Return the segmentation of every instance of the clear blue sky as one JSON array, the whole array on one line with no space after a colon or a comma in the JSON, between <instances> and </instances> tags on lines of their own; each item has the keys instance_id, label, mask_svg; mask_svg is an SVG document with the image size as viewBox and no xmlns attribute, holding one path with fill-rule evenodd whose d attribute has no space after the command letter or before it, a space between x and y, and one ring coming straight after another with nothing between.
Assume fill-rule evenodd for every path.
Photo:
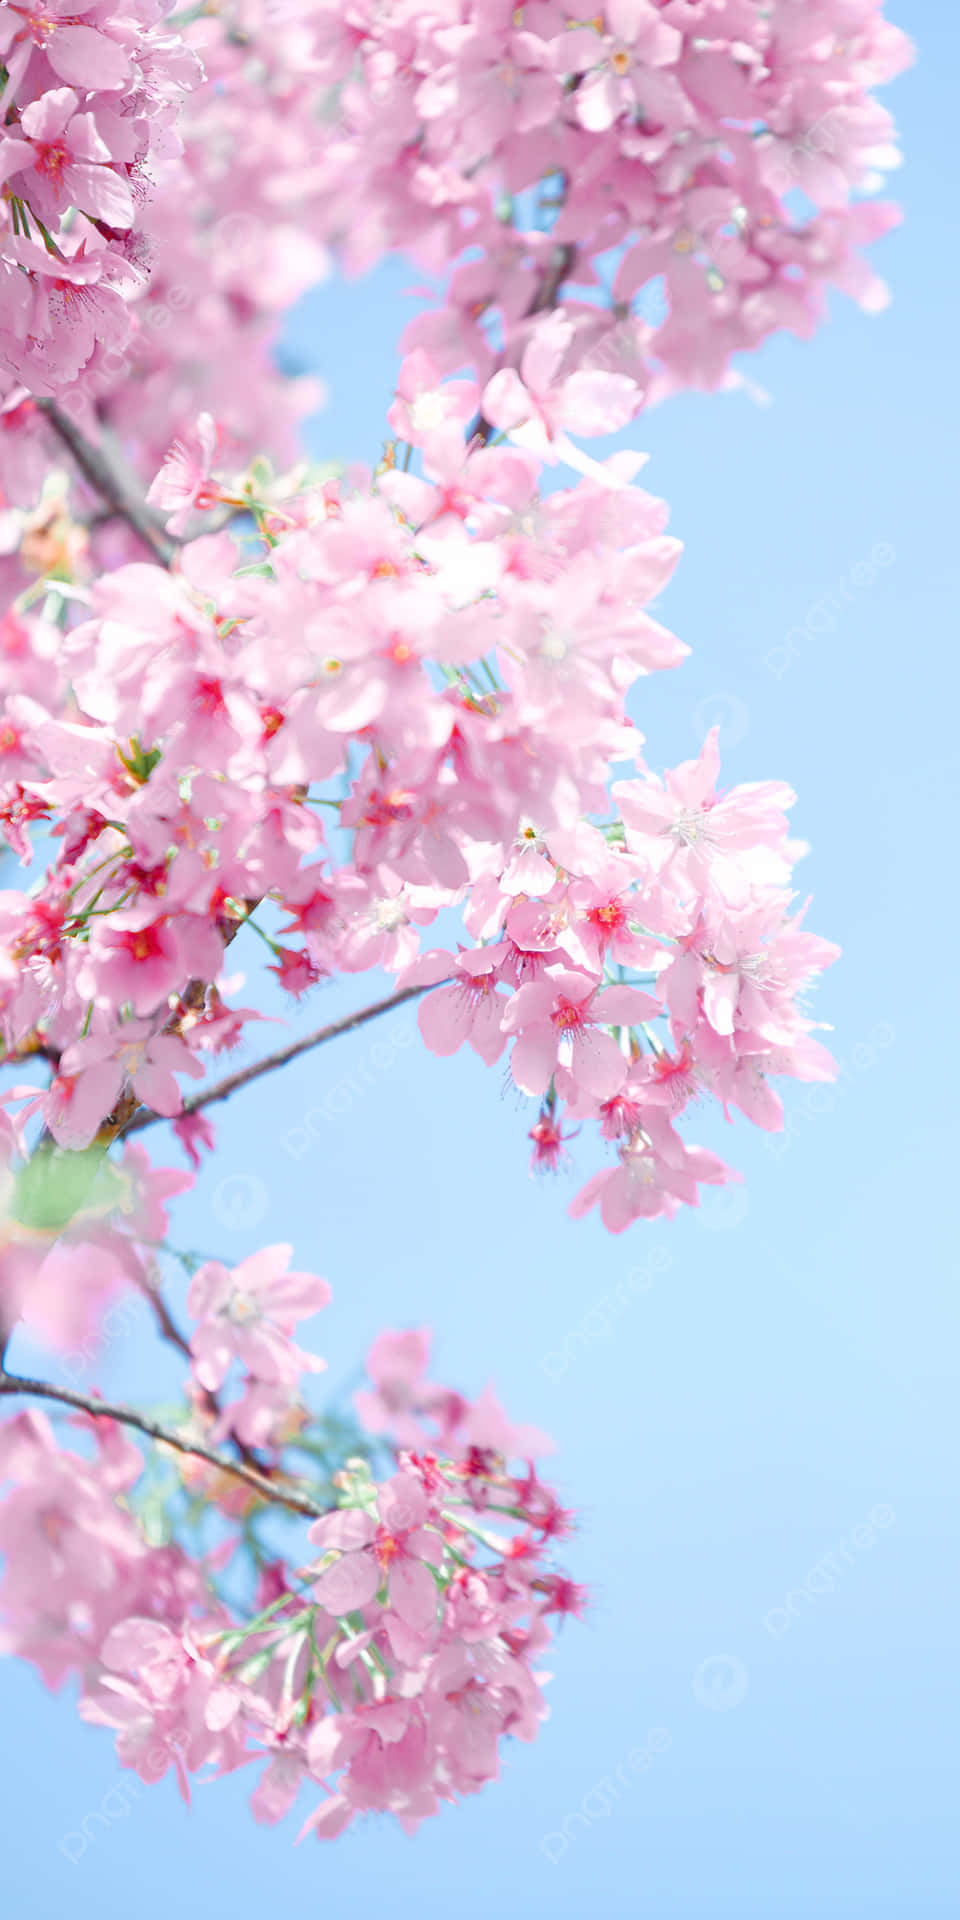
<instances>
[{"instance_id":1,"label":"clear blue sky","mask_svg":"<svg viewBox=\"0 0 960 1920\"><path fill-rule=\"evenodd\" d=\"M6 1842L0 1906L9 1920L204 1920L300 1910L471 1920L601 1916L679 1920L926 1920L958 1913L957 1334L954 1282L956 1132L949 1055L956 962L955 885L957 286L953 160L959 18L949 0L902 0L889 10L920 42L920 64L891 90L909 162L896 182L908 222L878 250L895 304L874 321L838 300L834 321L811 345L778 340L749 367L774 396L767 410L734 395L675 400L627 436L653 454L644 482L666 496L687 549L664 613L695 651L685 668L646 687L634 711L660 764L688 756L719 717L728 779L786 777L801 793L796 827L814 846L800 879L815 894L811 923L845 948L817 1001L845 1070L834 1092L794 1089L786 1143L719 1121L699 1131L747 1174L746 1196L707 1195L702 1214L609 1239L595 1221L568 1223L564 1206L592 1160L555 1184L527 1179L524 1113L473 1057L440 1062L410 1043L386 1072L370 1065L372 1040L411 1034L410 1011L293 1067L225 1114L220 1157L176 1215L179 1243L220 1246L227 1258L280 1238L333 1282L336 1303L316 1326L336 1382L382 1324L434 1322L440 1377L475 1390L494 1375L509 1409L556 1436L556 1476L584 1520L571 1565L596 1596L588 1624L565 1628L553 1662L552 1715L536 1747L508 1751L502 1782L408 1838L381 1821L325 1849L252 1824L243 1776L200 1791L188 1815L169 1781L150 1791L117 1769L110 1742L12 1663L0 1670ZM332 384L313 447L337 455L376 452L410 274L396 266L361 285L325 287L300 313L290 337ZM144 1328L109 1347L97 1376L105 1390L146 1398L164 1389ZM136 1795L72 1864L59 1842L131 1779ZM335 1118L315 1114L316 1144L295 1160L280 1137L334 1091ZM359 1002L366 982L314 999L305 1021ZM606 1326L602 1297L633 1275L628 1309ZM861 570L876 548L892 549L869 587ZM841 610L827 631L823 596L838 595Z\"/></svg>"}]
</instances>

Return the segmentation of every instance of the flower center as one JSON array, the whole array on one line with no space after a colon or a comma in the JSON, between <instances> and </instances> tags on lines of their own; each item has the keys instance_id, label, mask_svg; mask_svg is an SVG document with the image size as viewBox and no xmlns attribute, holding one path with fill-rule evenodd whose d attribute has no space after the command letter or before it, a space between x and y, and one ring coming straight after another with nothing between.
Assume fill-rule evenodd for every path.
<instances>
[{"instance_id":1,"label":"flower center","mask_svg":"<svg viewBox=\"0 0 960 1920\"><path fill-rule=\"evenodd\" d=\"M590 909L587 917L593 923L609 931L619 928L624 924L626 916L622 903L615 898L602 906Z\"/></svg>"},{"instance_id":2,"label":"flower center","mask_svg":"<svg viewBox=\"0 0 960 1920\"><path fill-rule=\"evenodd\" d=\"M58 1547L65 1529L65 1517L57 1508L44 1508L39 1516L39 1522L41 1530L50 1544Z\"/></svg>"},{"instance_id":3,"label":"flower center","mask_svg":"<svg viewBox=\"0 0 960 1920\"><path fill-rule=\"evenodd\" d=\"M160 955L161 949L154 927L148 927L126 935L124 941L131 958L138 962L143 962Z\"/></svg>"},{"instance_id":4,"label":"flower center","mask_svg":"<svg viewBox=\"0 0 960 1920\"><path fill-rule=\"evenodd\" d=\"M375 1547L378 1560L382 1570L387 1571L393 1558L400 1552L400 1542L395 1536L380 1529L376 1538Z\"/></svg>"},{"instance_id":5,"label":"flower center","mask_svg":"<svg viewBox=\"0 0 960 1920\"><path fill-rule=\"evenodd\" d=\"M410 415L415 431L428 431L439 427L444 423L446 416L446 406L442 397L437 391L419 393L410 406Z\"/></svg>"},{"instance_id":6,"label":"flower center","mask_svg":"<svg viewBox=\"0 0 960 1920\"><path fill-rule=\"evenodd\" d=\"M59 186L62 174L68 158L64 140L62 138L57 141L43 144L38 149L36 163L39 171L48 175L55 186Z\"/></svg>"},{"instance_id":7,"label":"flower center","mask_svg":"<svg viewBox=\"0 0 960 1920\"><path fill-rule=\"evenodd\" d=\"M227 1308L227 1316L234 1325L245 1325L259 1317L259 1308L255 1299L249 1294L241 1290L237 1290L231 1295Z\"/></svg>"},{"instance_id":8,"label":"flower center","mask_svg":"<svg viewBox=\"0 0 960 1920\"><path fill-rule=\"evenodd\" d=\"M374 911L375 924L384 932L395 931L406 924L407 917L405 908L399 900L386 899L378 902Z\"/></svg>"},{"instance_id":9,"label":"flower center","mask_svg":"<svg viewBox=\"0 0 960 1920\"><path fill-rule=\"evenodd\" d=\"M698 843L709 843L711 837L705 813L701 810L681 813L673 823L669 832L687 847L691 847Z\"/></svg>"}]
</instances>

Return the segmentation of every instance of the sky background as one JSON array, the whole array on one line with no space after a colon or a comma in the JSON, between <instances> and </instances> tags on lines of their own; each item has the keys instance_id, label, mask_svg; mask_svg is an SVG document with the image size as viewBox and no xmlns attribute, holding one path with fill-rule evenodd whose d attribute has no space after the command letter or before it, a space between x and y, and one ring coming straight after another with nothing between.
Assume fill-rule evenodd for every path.
<instances>
[{"instance_id":1,"label":"sky background","mask_svg":"<svg viewBox=\"0 0 960 1920\"><path fill-rule=\"evenodd\" d=\"M838 299L832 323L809 345L781 337L748 363L774 404L734 395L677 398L619 438L652 453L643 484L667 498L686 551L661 610L694 651L682 670L644 684L632 708L655 766L688 758L719 719L726 782L782 777L800 792L795 829L813 845L797 883L814 894L810 924L845 949L816 999L842 1068L833 1090L787 1085L788 1132L778 1138L706 1113L692 1131L746 1174L745 1188L706 1194L701 1211L614 1237L564 1210L597 1161L585 1138L570 1174L534 1183L527 1175L528 1112L472 1054L441 1062L421 1048L410 1008L297 1064L222 1109L219 1154L175 1212L173 1239L235 1259L269 1241L292 1240L296 1264L328 1275L335 1303L310 1329L337 1385L383 1325L435 1325L437 1377L474 1393L493 1377L512 1416L548 1429L558 1444L550 1475L583 1518L566 1560L594 1597L587 1623L566 1625L552 1661L551 1714L536 1745L506 1747L502 1781L408 1837L386 1819L356 1826L334 1846L292 1845L299 1819L270 1831L249 1819L244 1775L199 1790L188 1813L169 1779L153 1790L118 1768L110 1741L12 1662L0 1669L6 1845L0 1909L11 1920L195 1920L289 1910L484 1920L532 1915L689 1920L928 1920L958 1912L957 1350L954 1096L949 1064L955 925L957 279L951 141L960 20L949 0L889 7L920 44L919 65L890 90L908 161L893 187L908 219L875 253L895 300L874 320ZM396 263L360 284L324 286L294 319L289 341L332 388L310 442L320 455L377 457L412 271ZM136 1318L90 1373L107 1393L148 1401L176 1381ZM291 1024L313 1025L374 996L359 978L315 996ZM155 1131L153 1159L180 1165L180 1150ZM393 1040L394 1064L372 1064L373 1044Z\"/></svg>"}]
</instances>

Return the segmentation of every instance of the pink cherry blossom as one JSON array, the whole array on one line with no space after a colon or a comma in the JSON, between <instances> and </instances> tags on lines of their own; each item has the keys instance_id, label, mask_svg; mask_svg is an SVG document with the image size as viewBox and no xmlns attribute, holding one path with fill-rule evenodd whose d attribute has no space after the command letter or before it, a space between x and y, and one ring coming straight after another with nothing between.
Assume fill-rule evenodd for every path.
<instances>
[{"instance_id":1,"label":"pink cherry blossom","mask_svg":"<svg viewBox=\"0 0 960 1920\"><path fill-rule=\"evenodd\" d=\"M146 501L168 513L167 528L173 534L182 533L189 524L192 513L212 507L222 498L221 489L211 479L211 471L217 455L219 438L216 424L209 413L199 415L194 430L181 442L175 442L146 494Z\"/></svg>"},{"instance_id":2,"label":"pink cherry blossom","mask_svg":"<svg viewBox=\"0 0 960 1920\"><path fill-rule=\"evenodd\" d=\"M627 423L639 406L639 391L635 382L623 374L581 370L562 374L562 363L575 338L570 323L557 313L539 324L523 352L519 371L503 367L486 386L482 398L482 409L492 423L545 458L570 457L569 433L592 435L611 432Z\"/></svg>"},{"instance_id":3,"label":"pink cherry blossom","mask_svg":"<svg viewBox=\"0 0 960 1920\"><path fill-rule=\"evenodd\" d=\"M338 0L170 9L159 0L28 0L0 9L0 831L23 872L0 906L0 1385L6 1398L60 1400L58 1424L27 1410L0 1422L0 1647L77 1690L82 1719L116 1734L118 1760L146 1781L258 1767L251 1812L269 1825L311 1793L304 1832L331 1839L364 1812L390 1813L407 1831L499 1776L506 1739L537 1736L553 1621L583 1612L584 1590L551 1556L574 1522L533 1465L552 1443L486 1388L474 1399L431 1378L429 1330L386 1331L374 1341L352 1414L315 1400L322 1359L294 1338L331 1289L277 1244L229 1261L186 1247L170 1206L218 1143L206 1109L304 1048L273 1029L324 983L387 970L310 1048L390 1006L439 1058L468 1046L489 1067L508 1055L520 1111L505 1118L534 1171L577 1165L576 1219L595 1209L609 1232L673 1214L740 1176L690 1136L701 1112L782 1128L779 1081L833 1076L807 997L838 950L808 927L793 888L792 790L775 778L723 787L716 729L694 759L666 769L637 727L641 679L682 665L688 646L656 617L681 552L663 503L638 485L638 449L597 457L573 442L618 431L677 390L753 386L739 363L779 330L810 337L836 288L875 314L888 297L869 254L899 216L877 193L899 157L891 118L873 95L911 56L877 0L611 0L589 18L546 0ZM334 266L358 272L395 253L425 277L382 428L337 471L304 459L298 431L324 391L284 345L291 307ZM160 1418L102 1397L94 1369L126 1370L128 1312L156 1330L181 1375ZM168 1121L192 1173L153 1164L138 1131ZM56 1358L51 1380L15 1371L27 1339ZM382 1139L376 1076L362 1069L371 1139ZM291 1108L291 1158L311 1143Z\"/></svg>"},{"instance_id":4,"label":"pink cherry blossom","mask_svg":"<svg viewBox=\"0 0 960 1920\"><path fill-rule=\"evenodd\" d=\"M515 1082L525 1093L544 1094L558 1066L562 1066L572 1082L601 1097L614 1093L626 1077L629 1062L605 1026L628 1025L660 1010L657 1002L633 987L598 988L595 978L569 969L550 967L544 980L519 987L504 1015L504 1032L517 1035L511 1055L511 1069Z\"/></svg>"},{"instance_id":5,"label":"pink cherry blossom","mask_svg":"<svg viewBox=\"0 0 960 1920\"><path fill-rule=\"evenodd\" d=\"M171 1117L181 1112L182 1096L175 1072L202 1079L204 1071L181 1039L158 1031L148 1020L126 1021L115 1035L90 1035L73 1043L61 1056L58 1072L45 1105L46 1123L60 1147L85 1148L117 1103L124 1085L130 1084L138 1099L155 1111Z\"/></svg>"},{"instance_id":6,"label":"pink cherry blossom","mask_svg":"<svg viewBox=\"0 0 960 1920\"><path fill-rule=\"evenodd\" d=\"M665 80L661 70L673 66L683 51L682 37L675 26L668 25L653 0L606 0L604 12L609 33L593 44L586 30L567 40L567 57L577 65L582 62L587 71L578 94L576 110L581 124L593 133L604 132L618 117L639 107L645 118L665 119L678 111L680 120L693 116L676 81Z\"/></svg>"},{"instance_id":7,"label":"pink cherry blossom","mask_svg":"<svg viewBox=\"0 0 960 1920\"><path fill-rule=\"evenodd\" d=\"M429 1328L399 1332L383 1331L375 1340L366 1357L366 1371L374 1390L358 1390L354 1396L354 1405L363 1424L370 1433L389 1432L398 1445L417 1447L424 1433L420 1418L437 1400L438 1390L427 1383L431 1344ZM438 1393L444 1399L444 1389Z\"/></svg>"},{"instance_id":8,"label":"pink cherry blossom","mask_svg":"<svg viewBox=\"0 0 960 1920\"><path fill-rule=\"evenodd\" d=\"M325 1554L336 1551L337 1559L320 1577L315 1588L316 1598L333 1614L342 1615L371 1602L385 1584L390 1605L410 1628L419 1633L430 1632L436 1620L437 1592L431 1569L443 1559L441 1538L427 1527L431 1507L419 1481L411 1474L399 1473L381 1487L377 1499L377 1516L357 1509L347 1509L319 1521L310 1531L310 1539Z\"/></svg>"},{"instance_id":9,"label":"pink cherry blossom","mask_svg":"<svg viewBox=\"0 0 960 1920\"><path fill-rule=\"evenodd\" d=\"M328 1304L332 1294L326 1281L308 1273L287 1272L292 1248L279 1244L252 1255L231 1270L216 1262L205 1263L191 1282L187 1308L198 1324L190 1342L195 1373L202 1386L213 1390L221 1385L234 1358L240 1361L254 1377L267 1382L294 1380L303 1367L322 1368L323 1362L300 1351L289 1338L289 1331L298 1319L314 1314Z\"/></svg>"}]
</instances>

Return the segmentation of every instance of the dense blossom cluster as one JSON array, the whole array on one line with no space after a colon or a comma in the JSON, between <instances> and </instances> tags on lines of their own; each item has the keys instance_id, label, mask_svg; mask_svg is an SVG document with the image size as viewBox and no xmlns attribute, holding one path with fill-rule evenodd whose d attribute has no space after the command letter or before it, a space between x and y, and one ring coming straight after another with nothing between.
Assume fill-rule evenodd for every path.
<instances>
[{"instance_id":1,"label":"dense blossom cluster","mask_svg":"<svg viewBox=\"0 0 960 1920\"><path fill-rule=\"evenodd\" d=\"M29 625L24 650L25 690L6 697L0 817L12 842L22 846L33 814L57 830L61 850L39 889L0 896L0 1022L8 1050L53 1049L58 1068L38 1107L60 1147L88 1148L127 1090L162 1114L180 1111L180 1079L247 1018L220 994L225 942L266 898L289 916L273 944L276 976L295 995L326 974L387 968L405 985L443 983L419 1011L426 1044L447 1054L467 1042L490 1064L508 1048L515 1086L544 1104L534 1123L535 1156L549 1165L562 1141L561 1112L595 1121L617 1156L614 1170L589 1188L612 1229L697 1199L698 1183L724 1180L723 1163L683 1140L674 1123L697 1092L710 1091L767 1127L780 1123L769 1075L823 1076L830 1069L797 996L835 951L799 926L788 882L799 846L787 836L791 790L771 782L719 792L716 738L663 783L648 770L624 700L637 677L677 663L685 650L647 611L678 557L661 502L627 483L636 458L621 455L570 489L539 496L537 458L522 447L464 447L461 416L477 405L470 383L441 384L421 351L406 361L394 413L422 454L422 477L391 469L355 489L330 482L265 515L255 561L226 533L188 545L179 571L129 564L93 585L91 616L63 637L58 659L72 697L64 709L55 680L39 686ZM152 492L168 506L225 491L197 448L173 455ZM439 909L460 906L468 942L459 953L420 946ZM609 763L629 757L639 771L613 789L619 817L601 830Z\"/></svg>"},{"instance_id":2,"label":"dense blossom cluster","mask_svg":"<svg viewBox=\"0 0 960 1920\"><path fill-rule=\"evenodd\" d=\"M507 1455L538 1448L538 1438L512 1428L489 1394L472 1406L446 1389L431 1389L443 1432L437 1441L418 1423L419 1451L400 1451L390 1472L375 1472L362 1450L335 1471L337 1504L305 1530L301 1519L292 1558L269 1553L255 1532L266 1503L242 1484L193 1460L184 1472L183 1495L202 1493L222 1524L216 1550L198 1558L173 1539L157 1541L148 1523L143 1455L112 1418L76 1418L78 1447L62 1444L43 1413L24 1412L0 1427L0 1480L10 1488L0 1510L0 1545L9 1558L2 1590L3 1648L33 1662L50 1686L77 1675L83 1719L116 1731L119 1762L153 1783L173 1768L187 1798L190 1774L209 1767L221 1775L259 1757L265 1762L250 1802L256 1819L274 1823L286 1814L304 1787L321 1795L303 1830L334 1838L358 1812L389 1811L410 1831L440 1806L498 1777L502 1738L534 1739L545 1711L536 1664L551 1640L551 1618L580 1612L584 1594L552 1565L553 1543L571 1532L571 1520L531 1463L512 1473ZM270 1247L233 1272L200 1270L190 1296L199 1317L193 1340L193 1425L209 1428L210 1329L216 1324L246 1370L246 1402L265 1387L283 1409L288 1446L259 1419L260 1462L279 1492L308 1506L310 1479L290 1468L307 1420L296 1393L302 1357L282 1329L326 1301L325 1283L306 1275L277 1279L290 1250ZM378 1390L401 1398L409 1375L409 1335L385 1335L377 1344ZM251 1600L244 1611L226 1597L231 1575L248 1581Z\"/></svg>"},{"instance_id":3,"label":"dense blossom cluster","mask_svg":"<svg viewBox=\"0 0 960 1920\"><path fill-rule=\"evenodd\" d=\"M871 196L896 158L890 122L870 91L905 65L909 48L874 0L609 0L588 18L549 0L221 0L174 12L158 0L27 0L0 12L0 729L0 1062L12 1075L0 1098L0 1390L68 1407L73 1445L35 1410L0 1423L1 1647L31 1660L52 1687L73 1676L86 1720L115 1729L120 1759L147 1780L265 1760L252 1811L271 1822L308 1786L323 1793L304 1829L332 1838L359 1812L391 1811L408 1827L497 1775L501 1740L536 1734L550 1619L581 1611L585 1596L549 1559L572 1521L536 1471L545 1436L509 1422L490 1388L472 1401L430 1379L426 1330L382 1333L349 1419L318 1411L306 1389L325 1363L293 1336L331 1293L281 1245L233 1264L170 1249L166 1205L199 1175L216 1135L204 1108L227 1091L211 1069L263 1012L238 1002L232 943L297 999L328 978L386 971L433 1053L502 1062L525 1109L532 1170L558 1168L577 1134L593 1169L570 1207L619 1232L737 1176L689 1135L689 1109L711 1100L767 1129L782 1124L777 1079L831 1076L805 994L837 950L805 928L783 782L722 786L715 732L692 761L658 774L637 725L640 684L687 653L652 612L680 553L662 503L635 483L644 456L582 450L673 390L734 382L736 356L782 328L809 334L833 285L875 310L884 292L860 252L895 216ZM335 256L361 270L392 249L417 259L439 289L408 327L381 460L337 473L297 465L295 427L318 390L270 359L286 311ZM180 1411L163 1421L79 1389L124 1302L140 1308L178 1358ZM169 1119L194 1172L153 1167L129 1129ZM9 1370L20 1329L52 1351L69 1387ZM190 1273L181 1324L167 1294L174 1258Z\"/></svg>"},{"instance_id":4,"label":"dense blossom cluster","mask_svg":"<svg viewBox=\"0 0 960 1920\"><path fill-rule=\"evenodd\" d=\"M127 0L121 9L108 0L42 0L42 4L5 6L0 23L0 81L5 122L0 140L0 271L0 393L7 401L21 389L44 396L67 387L106 351L128 339L127 303L145 290L149 270L138 209L169 152L179 146L174 123L185 91L199 79L199 63L177 34L165 30L161 0Z\"/></svg>"},{"instance_id":5,"label":"dense blossom cluster","mask_svg":"<svg viewBox=\"0 0 960 1920\"><path fill-rule=\"evenodd\" d=\"M684 386L715 386L730 378L732 358L782 328L809 335L833 285L875 310L885 291L861 251L897 218L893 207L867 197L898 158L890 119L870 92L905 66L910 46L873 0L615 0L585 19L560 0L357 0L233 0L172 15L156 0L125 6L52 4L6 9L0 55L6 59L0 355L11 438L0 481L17 505L28 505L29 444L43 431L25 395L63 393L80 417L107 419L146 473L202 406L210 407L241 454L267 444L287 459L296 421L317 400L316 382L280 378L269 363L280 316L324 271L328 244L359 269L399 247L449 282L442 303L410 324L407 343L427 346L443 369L515 370L558 295L570 326L563 345L563 372L595 388L594 418L620 426L647 401Z\"/></svg>"},{"instance_id":6,"label":"dense blossom cluster","mask_svg":"<svg viewBox=\"0 0 960 1920\"><path fill-rule=\"evenodd\" d=\"M890 120L868 91L906 65L910 45L868 0L608 0L591 15L559 0L432 0L426 7L403 0L362 0L349 7L299 7L298 21L320 18L320 72L342 94L326 166L338 189L338 217L350 261L363 267L387 246L415 248L439 269L460 254L443 309L413 324L407 338L430 347L448 371L468 361L487 374L500 358L515 361L542 306L541 272L554 273L574 328L567 351L568 371L590 369L623 376L622 418L638 410L649 382L657 392L721 383L735 354L783 327L807 335L823 312L826 287L835 284L870 308L882 302L883 288L857 250L891 225L893 209L850 200L898 160ZM645 290L658 295L659 314L636 301Z\"/></svg>"}]
</instances>

